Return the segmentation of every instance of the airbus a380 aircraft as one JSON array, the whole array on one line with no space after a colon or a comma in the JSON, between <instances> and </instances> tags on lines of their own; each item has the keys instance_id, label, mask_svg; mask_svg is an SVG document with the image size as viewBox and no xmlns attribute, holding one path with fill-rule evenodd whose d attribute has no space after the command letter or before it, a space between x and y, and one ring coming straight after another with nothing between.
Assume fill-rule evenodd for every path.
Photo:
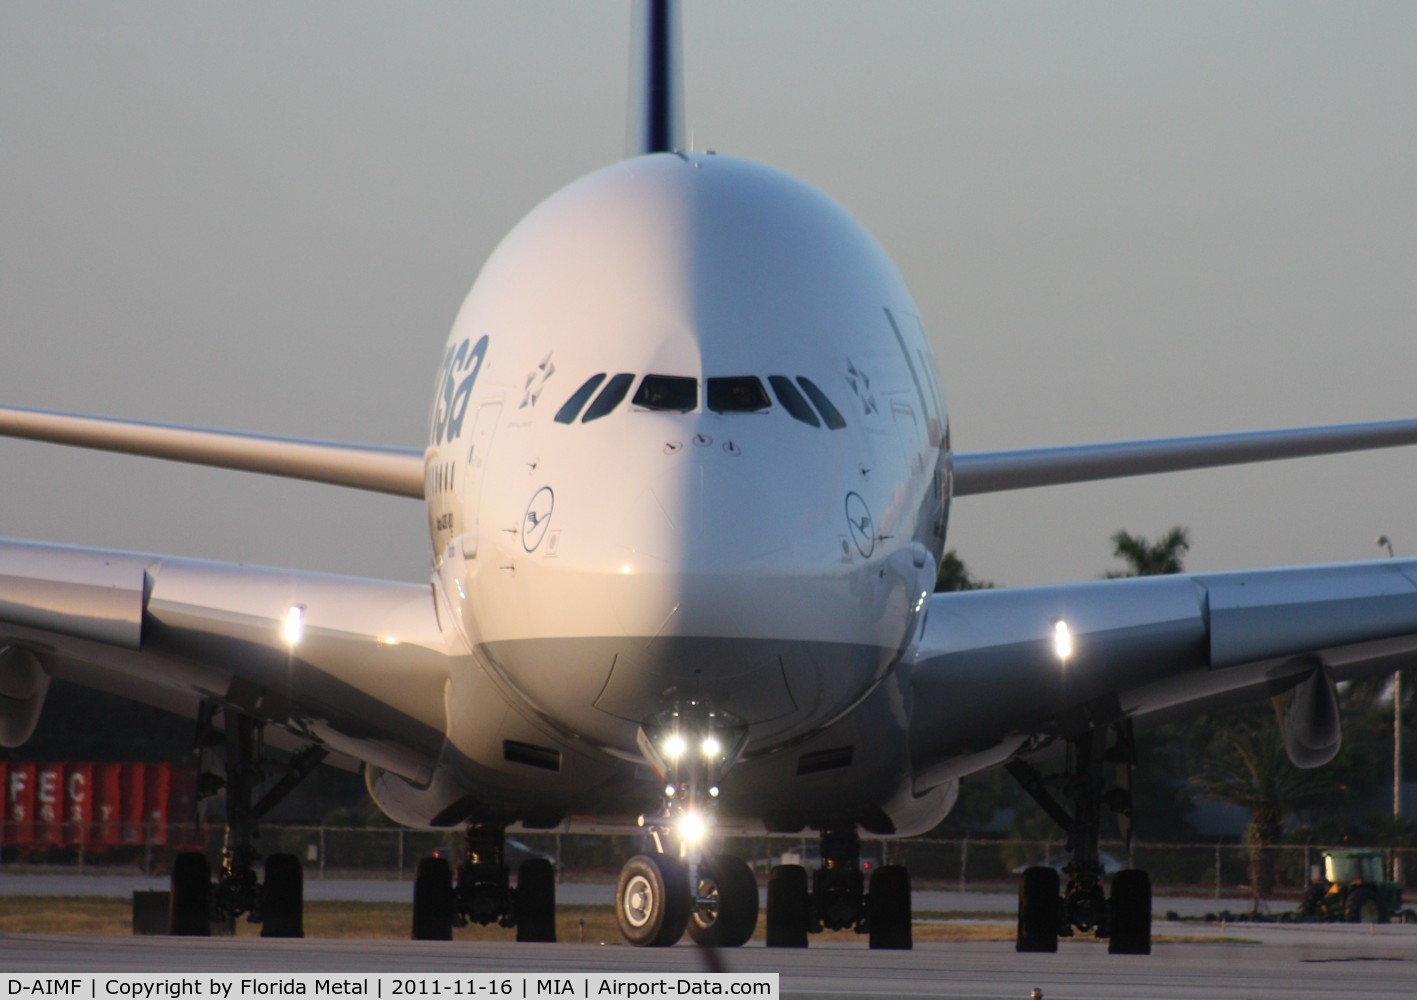
<instances>
[{"instance_id":1,"label":"airbus a380 aircraft","mask_svg":"<svg viewBox=\"0 0 1417 1000\"><path fill-rule=\"evenodd\" d=\"M228 842L215 882L202 855L181 855L174 866L172 930L203 934L213 913L253 913L273 937L301 934L301 872L293 856L272 855L258 878L255 824L270 800L249 779L260 732L297 750L279 793L330 754L362 765L373 800L399 823L466 829L467 857L454 872L439 858L421 863L414 891L414 936L445 939L460 921L514 925L519 940L554 940L554 879L546 862L527 862L513 879L501 854L505 830L642 825L646 851L625 863L615 895L619 926L634 944L745 943L759 922L757 882L745 862L713 848L728 833L815 830L823 867L779 866L768 876L767 943L802 947L821 928L868 931L872 947L910 947L910 880L896 865L861 874L858 835L918 836L949 813L962 776L1004 765L1067 830L1072 861L1065 887L1051 868L1031 868L1021 878L1018 948L1054 951L1059 934L1094 931L1120 953L1150 950L1150 886L1144 871L1122 871L1105 887L1096 849L1103 803L1128 810L1109 777L1133 758L1133 721L1230 700L1284 695L1286 748L1301 767L1326 763L1340 746L1334 682L1405 665L1417 647L1417 563L1398 561L931 595L952 497L1044 485L1417 443L1417 421L985 454L955 454L929 346L911 296L882 248L840 208L806 184L762 164L679 148L673 9L651 2L642 8L635 156L573 183L530 213L489 259L456 319L435 381L427 446L406 451L309 442L11 409L0 411L3 434L299 478L424 500L434 556L431 582L407 584L14 541L0 543L0 739L16 747L33 732L51 676L190 712L225 741ZM1065 747L1067 802L1054 801L1034 762Z\"/></svg>"}]
</instances>

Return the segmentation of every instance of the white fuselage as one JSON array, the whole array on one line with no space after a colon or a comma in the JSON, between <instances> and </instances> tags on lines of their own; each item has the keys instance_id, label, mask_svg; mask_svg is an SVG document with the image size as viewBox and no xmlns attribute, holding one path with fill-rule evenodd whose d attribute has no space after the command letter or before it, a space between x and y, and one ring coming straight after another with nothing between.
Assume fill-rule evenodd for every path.
<instances>
[{"instance_id":1,"label":"white fuselage","mask_svg":"<svg viewBox=\"0 0 1417 1000\"><path fill-rule=\"evenodd\" d=\"M451 754L468 767L505 749L489 743L486 703L493 689L525 730L572 754L632 760L639 728L688 703L704 706L748 732L743 768L783 747L808 742L871 697L916 632L942 547L949 489L947 425L932 360L910 295L892 264L868 233L824 195L776 170L721 155L661 155L637 158L594 173L551 197L514 229L490 258L455 321L438 381L427 456L428 506L436 584L476 659L449 693ZM727 796L748 814L766 808ZM903 732L879 734L903 745Z\"/></svg>"}]
</instances>

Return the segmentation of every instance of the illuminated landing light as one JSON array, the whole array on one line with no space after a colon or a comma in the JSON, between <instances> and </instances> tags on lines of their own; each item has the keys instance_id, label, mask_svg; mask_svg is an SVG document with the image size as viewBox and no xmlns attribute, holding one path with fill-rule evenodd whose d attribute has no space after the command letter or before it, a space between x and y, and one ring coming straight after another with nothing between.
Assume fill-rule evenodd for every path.
<instances>
[{"instance_id":1,"label":"illuminated landing light","mask_svg":"<svg viewBox=\"0 0 1417 1000\"><path fill-rule=\"evenodd\" d=\"M680 820L678 827L681 838L688 844L697 844L705 835L707 828L704 818L696 812L686 812Z\"/></svg>"},{"instance_id":2,"label":"illuminated landing light","mask_svg":"<svg viewBox=\"0 0 1417 1000\"><path fill-rule=\"evenodd\" d=\"M1073 638L1066 620L1059 618L1053 620L1053 636L1055 653L1061 661L1066 662L1074 652Z\"/></svg>"},{"instance_id":3,"label":"illuminated landing light","mask_svg":"<svg viewBox=\"0 0 1417 1000\"><path fill-rule=\"evenodd\" d=\"M303 617L305 610L304 605L291 605L288 610L283 624L282 633L284 640L293 647L301 641L303 634Z\"/></svg>"},{"instance_id":4,"label":"illuminated landing light","mask_svg":"<svg viewBox=\"0 0 1417 1000\"><path fill-rule=\"evenodd\" d=\"M712 786L708 789L710 797L717 798L719 795L719 790L718 786Z\"/></svg>"},{"instance_id":5,"label":"illuminated landing light","mask_svg":"<svg viewBox=\"0 0 1417 1000\"><path fill-rule=\"evenodd\" d=\"M395 636L389 635L379 637L378 641L380 644L392 646L400 644L400 641Z\"/></svg>"},{"instance_id":6,"label":"illuminated landing light","mask_svg":"<svg viewBox=\"0 0 1417 1000\"><path fill-rule=\"evenodd\" d=\"M675 786L671 785L667 785L665 788L665 795L668 797L672 797L676 794L676 790Z\"/></svg>"},{"instance_id":7,"label":"illuminated landing light","mask_svg":"<svg viewBox=\"0 0 1417 1000\"><path fill-rule=\"evenodd\" d=\"M682 756L686 749L686 742L681 736L673 735L666 739L664 746L664 753L672 760L676 760Z\"/></svg>"},{"instance_id":8,"label":"illuminated landing light","mask_svg":"<svg viewBox=\"0 0 1417 1000\"><path fill-rule=\"evenodd\" d=\"M631 567L627 564L625 564L620 566L619 570L620 574L625 575L631 575Z\"/></svg>"},{"instance_id":9,"label":"illuminated landing light","mask_svg":"<svg viewBox=\"0 0 1417 1000\"><path fill-rule=\"evenodd\" d=\"M720 742L715 738L711 736L704 739L701 748L705 757L710 758L716 757L720 753L722 748Z\"/></svg>"}]
</instances>

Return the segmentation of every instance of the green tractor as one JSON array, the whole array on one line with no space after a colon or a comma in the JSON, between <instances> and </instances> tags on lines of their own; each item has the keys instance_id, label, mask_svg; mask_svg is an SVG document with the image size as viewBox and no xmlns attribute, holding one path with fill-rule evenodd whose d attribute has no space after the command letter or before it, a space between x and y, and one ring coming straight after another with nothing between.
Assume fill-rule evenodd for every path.
<instances>
[{"instance_id":1,"label":"green tractor","mask_svg":"<svg viewBox=\"0 0 1417 1000\"><path fill-rule=\"evenodd\" d=\"M1300 918L1357 923L1385 923L1395 919L1406 921L1413 911L1402 909L1402 884L1385 879L1383 853L1373 851L1348 851L1336 850L1323 852L1324 863L1321 878L1318 866L1313 866L1310 885L1299 908Z\"/></svg>"}]
</instances>

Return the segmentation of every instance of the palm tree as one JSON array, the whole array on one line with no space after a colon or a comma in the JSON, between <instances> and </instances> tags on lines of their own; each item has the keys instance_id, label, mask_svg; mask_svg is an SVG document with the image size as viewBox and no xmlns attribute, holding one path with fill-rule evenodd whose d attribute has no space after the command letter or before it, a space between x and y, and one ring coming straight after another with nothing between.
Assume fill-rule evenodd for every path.
<instances>
[{"instance_id":1,"label":"palm tree","mask_svg":"<svg viewBox=\"0 0 1417 1000\"><path fill-rule=\"evenodd\" d=\"M1294 766L1288 759L1278 727L1268 722L1262 712L1252 709L1239 716L1228 718L1213 717L1208 721L1217 725L1201 771L1192 780L1192 788L1203 798L1230 803L1251 811L1251 820L1245 835L1250 848L1249 871L1253 907L1274 889L1275 852L1271 849L1280 842L1286 821L1296 812L1314 806L1335 793L1332 775L1315 770L1303 770Z\"/></svg>"},{"instance_id":2,"label":"palm tree","mask_svg":"<svg viewBox=\"0 0 1417 1000\"><path fill-rule=\"evenodd\" d=\"M1122 530L1113 535L1114 555L1128 565L1127 571L1110 571L1105 574L1107 578L1118 578L1181 573L1183 568L1182 561L1190 546L1188 529L1177 525L1155 542L1151 543L1144 537Z\"/></svg>"},{"instance_id":3,"label":"palm tree","mask_svg":"<svg viewBox=\"0 0 1417 1000\"><path fill-rule=\"evenodd\" d=\"M950 549L943 554L940 564L934 592L948 592L993 589L995 584L989 581L976 578L971 574L954 549Z\"/></svg>"}]
</instances>

